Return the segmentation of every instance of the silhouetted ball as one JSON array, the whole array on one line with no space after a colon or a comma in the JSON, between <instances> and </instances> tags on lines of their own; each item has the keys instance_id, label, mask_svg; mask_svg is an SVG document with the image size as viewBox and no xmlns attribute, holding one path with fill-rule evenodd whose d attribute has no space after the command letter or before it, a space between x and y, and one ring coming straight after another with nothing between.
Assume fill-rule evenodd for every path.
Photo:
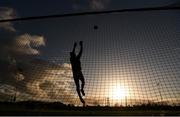
<instances>
[{"instance_id":1,"label":"silhouetted ball","mask_svg":"<svg viewBox=\"0 0 180 117\"><path fill-rule=\"evenodd\" d=\"M96 25L94 25L94 29L97 30L98 28L98 26Z\"/></svg>"}]
</instances>

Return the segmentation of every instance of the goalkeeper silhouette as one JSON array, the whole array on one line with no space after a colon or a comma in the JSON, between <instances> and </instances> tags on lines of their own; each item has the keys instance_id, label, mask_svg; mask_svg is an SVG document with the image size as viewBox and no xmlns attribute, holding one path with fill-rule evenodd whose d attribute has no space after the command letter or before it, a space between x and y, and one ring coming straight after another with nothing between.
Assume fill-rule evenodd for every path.
<instances>
[{"instance_id":1,"label":"goalkeeper silhouette","mask_svg":"<svg viewBox=\"0 0 180 117\"><path fill-rule=\"evenodd\" d=\"M82 97L81 94L84 96L85 96L84 89L83 89L85 84L84 77L81 70L81 64L80 59L82 55L83 47L83 42L81 41L79 42L80 46L80 51L78 55L76 55L75 51L77 44L75 41L74 46L72 52L70 52L70 60L72 68L73 76L76 86L76 90L78 94L80 100L83 104L83 106L85 106L85 102ZM81 82L81 88L80 90L80 86L79 79Z\"/></svg>"}]
</instances>

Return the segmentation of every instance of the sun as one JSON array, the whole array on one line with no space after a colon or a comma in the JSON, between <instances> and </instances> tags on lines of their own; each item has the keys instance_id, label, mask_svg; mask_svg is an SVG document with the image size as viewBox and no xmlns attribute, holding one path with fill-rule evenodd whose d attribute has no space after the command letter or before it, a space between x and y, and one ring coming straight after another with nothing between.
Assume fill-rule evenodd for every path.
<instances>
[{"instance_id":1,"label":"sun","mask_svg":"<svg viewBox=\"0 0 180 117\"><path fill-rule=\"evenodd\" d=\"M110 94L111 98L115 100L124 99L126 97L126 93L125 88L118 86L113 86L112 88L112 92Z\"/></svg>"}]
</instances>

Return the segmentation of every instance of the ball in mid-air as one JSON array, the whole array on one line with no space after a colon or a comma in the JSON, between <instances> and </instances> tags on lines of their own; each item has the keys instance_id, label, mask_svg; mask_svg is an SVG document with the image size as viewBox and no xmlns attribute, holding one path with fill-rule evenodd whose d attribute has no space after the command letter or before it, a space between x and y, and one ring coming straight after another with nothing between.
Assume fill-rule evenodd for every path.
<instances>
[{"instance_id":1,"label":"ball in mid-air","mask_svg":"<svg viewBox=\"0 0 180 117\"><path fill-rule=\"evenodd\" d=\"M98 26L96 25L94 25L94 30L97 30L98 28Z\"/></svg>"}]
</instances>

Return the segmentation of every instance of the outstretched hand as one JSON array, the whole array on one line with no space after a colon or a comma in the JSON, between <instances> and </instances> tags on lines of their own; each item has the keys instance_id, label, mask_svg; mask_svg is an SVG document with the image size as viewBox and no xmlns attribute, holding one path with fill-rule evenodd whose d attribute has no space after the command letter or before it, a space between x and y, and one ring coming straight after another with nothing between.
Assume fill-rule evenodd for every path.
<instances>
[{"instance_id":1,"label":"outstretched hand","mask_svg":"<svg viewBox=\"0 0 180 117\"><path fill-rule=\"evenodd\" d=\"M79 43L81 47L83 45L83 41L81 41Z\"/></svg>"},{"instance_id":2,"label":"outstretched hand","mask_svg":"<svg viewBox=\"0 0 180 117\"><path fill-rule=\"evenodd\" d=\"M74 44L74 47L78 46L77 45L76 41Z\"/></svg>"}]
</instances>

